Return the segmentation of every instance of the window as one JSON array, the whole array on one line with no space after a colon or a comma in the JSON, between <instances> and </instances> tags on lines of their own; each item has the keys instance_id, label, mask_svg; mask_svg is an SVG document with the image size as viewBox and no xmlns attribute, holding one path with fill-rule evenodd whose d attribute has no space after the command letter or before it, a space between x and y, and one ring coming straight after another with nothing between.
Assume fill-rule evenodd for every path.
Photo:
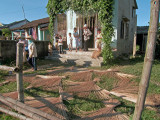
<instances>
[{"instance_id":1,"label":"window","mask_svg":"<svg viewBox=\"0 0 160 120\"><path fill-rule=\"evenodd\" d=\"M123 40L124 36L124 21L122 19L121 24L121 31L120 38L122 38Z\"/></svg>"},{"instance_id":2,"label":"window","mask_svg":"<svg viewBox=\"0 0 160 120\"><path fill-rule=\"evenodd\" d=\"M121 25L120 38L123 39L128 39L129 37L129 23L123 20L121 21Z\"/></svg>"}]
</instances>

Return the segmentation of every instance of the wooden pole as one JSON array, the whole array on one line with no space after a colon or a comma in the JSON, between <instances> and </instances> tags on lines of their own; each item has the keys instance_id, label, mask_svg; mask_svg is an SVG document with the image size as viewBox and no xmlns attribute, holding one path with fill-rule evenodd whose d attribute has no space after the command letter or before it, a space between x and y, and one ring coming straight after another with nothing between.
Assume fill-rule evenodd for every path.
<instances>
[{"instance_id":1,"label":"wooden pole","mask_svg":"<svg viewBox=\"0 0 160 120\"><path fill-rule=\"evenodd\" d=\"M4 113L8 114L14 117L18 118L22 120L34 120L31 118L29 118L23 115L19 114L15 112L13 112L2 107L0 107L0 111Z\"/></svg>"},{"instance_id":2,"label":"wooden pole","mask_svg":"<svg viewBox=\"0 0 160 120\"><path fill-rule=\"evenodd\" d=\"M15 100L8 97L3 97L5 96L0 95L0 101L5 104L9 106L17 111L22 113L34 119L39 120L39 118L45 119L46 118L49 120L60 120L60 119L47 113L43 112L39 110L29 106L21 102Z\"/></svg>"},{"instance_id":3,"label":"wooden pole","mask_svg":"<svg viewBox=\"0 0 160 120\"><path fill-rule=\"evenodd\" d=\"M16 63L16 67L20 69L19 70L16 74L17 86L18 95L18 99L19 101L24 103L24 97L23 82L23 76L22 72L23 68L23 44L22 43L18 43L17 46L17 50Z\"/></svg>"},{"instance_id":4,"label":"wooden pole","mask_svg":"<svg viewBox=\"0 0 160 120\"><path fill-rule=\"evenodd\" d=\"M139 87L138 97L137 102L135 106L134 117L133 115L133 120L139 120L141 119L141 115L144 108L145 101L150 78L152 67L152 63L154 58L155 46L157 34L159 18L159 0L151 0L151 6L150 25L148 33L148 39L146 52L144 60L144 64L142 74L141 81Z\"/></svg>"}]
</instances>

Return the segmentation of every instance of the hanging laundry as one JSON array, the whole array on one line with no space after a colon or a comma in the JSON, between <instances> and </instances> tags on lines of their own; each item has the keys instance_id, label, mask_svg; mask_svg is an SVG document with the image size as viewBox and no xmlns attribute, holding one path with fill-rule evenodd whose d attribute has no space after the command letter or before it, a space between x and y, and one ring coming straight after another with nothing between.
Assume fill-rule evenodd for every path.
<instances>
[{"instance_id":1,"label":"hanging laundry","mask_svg":"<svg viewBox=\"0 0 160 120\"><path fill-rule=\"evenodd\" d=\"M33 27L32 30L32 35L34 40L37 40L37 34L36 27Z\"/></svg>"}]
</instances>

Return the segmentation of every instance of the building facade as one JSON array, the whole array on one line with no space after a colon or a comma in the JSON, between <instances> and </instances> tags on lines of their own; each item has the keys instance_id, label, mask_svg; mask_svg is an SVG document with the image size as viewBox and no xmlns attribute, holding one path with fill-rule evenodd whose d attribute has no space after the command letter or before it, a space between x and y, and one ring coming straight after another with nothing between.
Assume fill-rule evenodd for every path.
<instances>
[{"instance_id":1,"label":"building facade","mask_svg":"<svg viewBox=\"0 0 160 120\"><path fill-rule=\"evenodd\" d=\"M114 29L114 35L112 38L112 42L111 46L115 54L113 55L118 56L124 54L129 54L133 52L133 46L134 40L136 36L137 26L137 20L136 9L138 9L138 7L136 1L137 0L114 0L114 2L113 21L112 21ZM66 12L66 18L64 18L64 20L66 24L66 29L64 29L64 31L66 30L67 39L69 33L72 33L73 36L73 31L74 27L76 27L80 36L81 42L81 47L83 47L83 34L82 36L83 30L83 25L87 23L88 27L91 31L93 33L89 42L88 48L96 48L96 41L97 31L100 27L101 28L100 22L98 20L98 16L96 13L90 14L87 17L70 10ZM58 26L59 18L57 17L54 24L55 34L59 34L58 30ZM76 47L76 44L74 40L73 41L73 47ZM69 44L69 40L68 38L67 41L67 45Z\"/></svg>"}]
</instances>

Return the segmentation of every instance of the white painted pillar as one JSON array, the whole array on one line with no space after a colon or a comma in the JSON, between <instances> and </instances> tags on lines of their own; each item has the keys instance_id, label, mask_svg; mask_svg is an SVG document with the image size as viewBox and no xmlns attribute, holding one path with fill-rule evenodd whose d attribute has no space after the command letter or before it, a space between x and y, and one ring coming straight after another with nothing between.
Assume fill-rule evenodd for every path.
<instances>
[{"instance_id":1,"label":"white painted pillar","mask_svg":"<svg viewBox=\"0 0 160 120\"><path fill-rule=\"evenodd\" d=\"M43 30L43 41L45 41L45 30Z\"/></svg>"},{"instance_id":2,"label":"white painted pillar","mask_svg":"<svg viewBox=\"0 0 160 120\"><path fill-rule=\"evenodd\" d=\"M41 40L40 28L40 26L38 26L38 40Z\"/></svg>"},{"instance_id":3,"label":"white painted pillar","mask_svg":"<svg viewBox=\"0 0 160 120\"><path fill-rule=\"evenodd\" d=\"M14 40L14 33L12 31L12 40Z\"/></svg>"}]
</instances>

